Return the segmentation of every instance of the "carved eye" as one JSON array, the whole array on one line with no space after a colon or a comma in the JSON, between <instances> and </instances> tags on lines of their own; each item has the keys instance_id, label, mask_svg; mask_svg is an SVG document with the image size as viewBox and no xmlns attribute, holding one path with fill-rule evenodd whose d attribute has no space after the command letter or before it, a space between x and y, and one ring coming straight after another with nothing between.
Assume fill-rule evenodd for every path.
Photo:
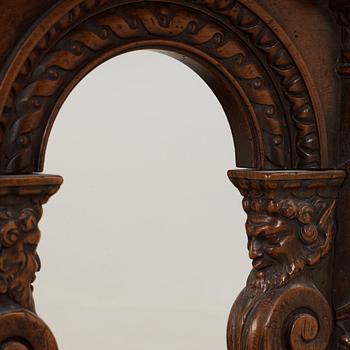
<instances>
[{"instance_id":1,"label":"carved eye","mask_svg":"<svg viewBox=\"0 0 350 350\"><path fill-rule=\"evenodd\" d=\"M270 200L267 204L267 212L271 215L278 212L279 211L281 207L281 203L279 201Z\"/></svg>"},{"instance_id":2,"label":"carved eye","mask_svg":"<svg viewBox=\"0 0 350 350\"><path fill-rule=\"evenodd\" d=\"M312 221L314 213L312 208L307 206L303 206L305 207L300 208L298 214L298 219L301 223L306 224L310 224Z\"/></svg>"},{"instance_id":3,"label":"carved eye","mask_svg":"<svg viewBox=\"0 0 350 350\"><path fill-rule=\"evenodd\" d=\"M297 214L297 209L296 204L292 201L288 201L286 202L285 202L283 207L282 210L282 215L290 219L294 219Z\"/></svg>"},{"instance_id":4,"label":"carved eye","mask_svg":"<svg viewBox=\"0 0 350 350\"><path fill-rule=\"evenodd\" d=\"M281 243L288 234L287 232L277 232L279 233L271 234L264 234L261 238L270 245L273 246L281 245Z\"/></svg>"},{"instance_id":5,"label":"carved eye","mask_svg":"<svg viewBox=\"0 0 350 350\"><path fill-rule=\"evenodd\" d=\"M280 239L279 235L274 234L270 235L272 234L266 236L266 240L267 240L269 244L276 245L280 243Z\"/></svg>"}]
</instances>

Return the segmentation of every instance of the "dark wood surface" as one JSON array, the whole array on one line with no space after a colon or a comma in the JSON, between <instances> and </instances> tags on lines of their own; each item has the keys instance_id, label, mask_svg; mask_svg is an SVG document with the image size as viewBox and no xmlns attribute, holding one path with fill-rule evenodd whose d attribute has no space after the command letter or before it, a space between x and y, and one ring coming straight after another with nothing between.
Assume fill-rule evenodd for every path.
<instances>
[{"instance_id":1,"label":"dark wood surface","mask_svg":"<svg viewBox=\"0 0 350 350\"><path fill-rule=\"evenodd\" d=\"M350 2L346 0L163 0L159 1L117 0L2 0L0 6L0 204L0 350L57 350L53 334L35 312L31 285L41 265L36 249L40 236L38 225L42 212L42 205L60 188L61 177L39 174L44 168L45 149L56 115L70 92L83 77L104 61L119 54L134 50L147 49L156 50L180 60L199 74L213 90L223 107L232 131L238 167L250 169L228 171L229 178L243 195L243 207L247 214L248 248L253 267L245 288L235 301L228 321L227 342L228 350L345 350L350 348L350 185L346 176L350 162Z\"/></svg>"}]
</instances>

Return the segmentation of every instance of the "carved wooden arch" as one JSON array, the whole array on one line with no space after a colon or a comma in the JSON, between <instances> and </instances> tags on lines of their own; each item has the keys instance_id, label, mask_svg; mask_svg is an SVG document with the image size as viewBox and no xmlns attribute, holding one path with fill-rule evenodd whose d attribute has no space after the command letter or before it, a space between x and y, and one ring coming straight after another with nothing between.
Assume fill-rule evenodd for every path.
<instances>
[{"instance_id":1,"label":"carved wooden arch","mask_svg":"<svg viewBox=\"0 0 350 350\"><path fill-rule=\"evenodd\" d=\"M336 33L338 29L332 9L338 11L341 25L349 27L346 7L341 0L332 2L330 10L325 0L312 4L295 0L280 0L285 9L271 0L51 0L28 4L21 0L6 0L9 6L1 8L12 14L15 31L0 42L0 198L0 349L5 350L25 350L58 349L51 332L35 313L31 284L41 264L35 250L41 236L37 225L42 213L42 206L58 189L63 180L58 176L38 175L43 169L46 145L55 117L68 94L87 73L109 58L132 50L147 49L157 50L172 56L188 65L206 81L221 102L227 116L235 142L237 166L256 169L229 171L229 177L244 197L243 206L247 214L248 250L254 265L246 286L234 304L228 321L227 342L228 350L333 349L350 349L350 339L347 335L350 315L347 296L350 284L336 288L349 270L338 275L333 263L342 266L348 248L333 246L334 239L347 231L348 224L335 216L339 193L344 180L349 148L344 144L348 139L347 106L335 97L341 92L332 53L334 49L340 49L340 34L326 53L321 50L331 43L320 36L319 46L313 42L312 49L320 56L324 54L325 79L312 65L312 55L302 50L312 37L302 22L303 12L308 12L317 29ZM346 212L347 191L342 190L342 201L338 213ZM9 29L12 18L0 17L0 27ZM343 94L347 92L345 63L339 71L343 76ZM41 14L36 20L29 19L29 13ZM345 56L347 37L343 35Z\"/></svg>"},{"instance_id":2,"label":"carved wooden arch","mask_svg":"<svg viewBox=\"0 0 350 350\"><path fill-rule=\"evenodd\" d=\"M2 119L1 169L3 173L42 171L45 147L51 125L65 97L77 82L90 70L108 58L127 51L146 48L164 50L187 64L200 74L212 88L223 105L235 138L239 165L248 167L286 169L327 167L328 155L324 121L318 95L305 65L293 47L291 40L281 30L273 32L271 28L278 25L257 4L246 1L168 1L163 3L148 1L64 1L42 18L14 52L2 70L3 82L0 107L3 112Z\"/></svg>"}]
</instances>

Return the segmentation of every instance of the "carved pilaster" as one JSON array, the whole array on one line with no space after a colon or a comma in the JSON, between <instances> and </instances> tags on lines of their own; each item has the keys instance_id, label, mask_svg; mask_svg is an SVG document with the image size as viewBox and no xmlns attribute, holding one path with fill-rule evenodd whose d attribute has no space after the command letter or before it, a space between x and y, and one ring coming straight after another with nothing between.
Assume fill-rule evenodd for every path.
<instances>
[{"instance_id":1,"label":"carved pilaster","mask_svg":"<svg viewBox=\"0 0 350 350\"><path fill-rule=\"evenodd\" d=\"M349 216L350 184L348 178L341 190L338 213L338 230L337 241L335 247L334 278L333 283L333 300L336 311L336 325L334 335L334 346L341 350L350 349L350 284L349 273L350 255ZM330 7L336 15L339 28L341 47L340 51L337 70L341 79L342 89L341 100L339 100L340 107L341 105L339 139L339 165L349 169L350 161L350 2L347 0L330 0Z\"/></svg>"},{"instance_id":2,"label":"carved pilaster","mask_svg":"<svg viewBox=\"0 0 350 350\"><path fill-rule=\"evenodd\" d=\"M40 238L38 223L42 214L42 206L59 188L63 178L56 176L32 175L13 176L0 176L0 348L8 350L16 349L27 350L31 349L40 350L53 350L58 349L55 340L47 326L35 313L35 308L32 293L32 283L35 278L35 274L40 268L40 260L36 251Z\"/></svg>"},{"instance_id":3,"label":"carved pilaster","mask_svg":"<svg viewBox=\"0 0 350 350\"><path fill-rule=\"evenodd\" d=\"M345 167L349 165L350 143L350 105L349 101L350 97L350 6L348 0L330 0L329 5L334 12L339 29L339 36L338 40L340 41L339 56L337 67L335 67L341 79L341 94L338 103L341 108L340 113L340 123L339 136L340 138L338 156L338 162L339 166Z\"/></svg>"},{"instance_id":4,"label":"carved pilaster","mask_svg":"<svg viewBox=\"0 0 350 350\"><path fill-rule=\"evenodd\" d=\"M331 263L331 254L335 232L335 210L339 189L345 177L344 171L274 172L235 170L228 173L230 179L244 197L243 206L247 214L246 231L247 231L249 255L253 262L253 269L250 274L245 288L234 303L229 319L227 340L229 350L276 350L287 349L298 350L315 349L322 350L328 347L332 332L333 312L330 303L330 293L331 275L328 271Z\"/></svg>"}]
</instances>

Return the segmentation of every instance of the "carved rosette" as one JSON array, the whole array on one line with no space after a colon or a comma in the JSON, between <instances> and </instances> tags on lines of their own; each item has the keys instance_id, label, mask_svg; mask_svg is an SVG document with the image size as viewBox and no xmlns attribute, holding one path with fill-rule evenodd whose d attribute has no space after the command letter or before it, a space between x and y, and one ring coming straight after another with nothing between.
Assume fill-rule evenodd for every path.
<instances>
[{"instance_id":1,"label":"carved rosette","mask_svg":"<svg viewBox=\"0 0 350 350\"><path fill-rule=\"evenodd\" d=\"M33 288L31 284L35 278L35 274L40 268L40 261L36 249L40 239L38 224L42 214L42 206L59 188L62 182L62 178L58 176L32 175L26 175L0 176L0 348L10 350L14 349L57 350L57 345L51 332L45 324L35 313L35 308L32 293Z\"/></svg>"},{"instance_id":2,"label":"carved rosette","mask_svg":"<svg viewBox=\"0 0 350 350\"><path fill-rule=\"evenodd\" d=\"M256 349L273 350L290 349L294 350L311 349L327 349L332 331L333 319L327 288L315 278L313 273L319 269L324 269L329 264L335 231L334 215L338 193L345 176L344 171L298 171L278 172L233 170L228 173L230 179L244 197L243 206L247 214L246 231L247 231L249 255L253 262L253 269L248 278L247 285L234 303L229 319L227 340L229 350L252 350Z\"/></svg>"}]
</instances>

